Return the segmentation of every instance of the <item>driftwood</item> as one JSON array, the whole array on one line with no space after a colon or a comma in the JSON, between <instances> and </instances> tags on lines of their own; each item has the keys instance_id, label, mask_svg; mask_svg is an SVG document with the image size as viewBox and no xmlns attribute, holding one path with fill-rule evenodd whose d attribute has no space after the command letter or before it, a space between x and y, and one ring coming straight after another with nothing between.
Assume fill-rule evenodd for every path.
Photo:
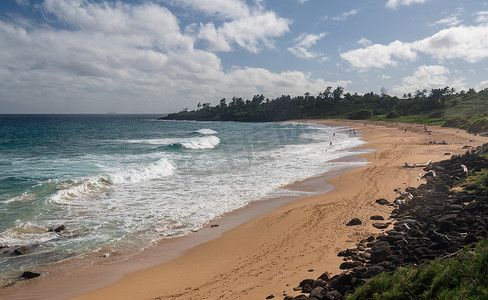
<instances>
[{"instance_id":1,"label":"driftwood","mask_svg":"<svg viewBox=\"0 0 488 300\"><path fill-rule=\"evenodd\" d=\"M426 176L430 174L432 177L436 178L437 175L436 174L434 170L431 170L431 171L424 173L420 173L417 178L417 181L419 181L425 177Z\"/></svg>"},{"instance_id":2,"label":"driftwood","mask_svg":"<svg viewBox=\"0 0 488 300\"><path fill-rule=\"evenodd\" d=\"M429 160L427 163L421 164L413 164L405 163L404 167L407 168L423 167L427 167L431 165L432 161L433 160Z\"/></svg>"},{"instance_id":3,"label":"driftwood","mask_svg":"<svg viewBox=\"0 0 488 300\"><path fill-rule=\"evenodd\" d=\"M401 190L396 191L400 194L400 197L394 200L394 203L399 204L406 204L413 199L413 195L409 192L405 192Z\"/></svg>"}]
</instances>

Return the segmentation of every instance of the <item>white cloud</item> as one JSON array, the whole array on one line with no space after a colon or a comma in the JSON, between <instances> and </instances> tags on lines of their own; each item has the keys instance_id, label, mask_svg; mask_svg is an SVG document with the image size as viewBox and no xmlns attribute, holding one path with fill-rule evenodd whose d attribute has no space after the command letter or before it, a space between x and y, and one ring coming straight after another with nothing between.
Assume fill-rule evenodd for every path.
<instances>
[{"instance_id":1,"label":"white cloud","mask_svg":"<svg viewBox=\"0 0 488 300\"><path fill-rule=\"evenodd\" d=\"M406 6L410 6L411 4L418 3L424 3L428 1L429 0L388 0L385 5L387 7L392 9L396 9L397 7L402 5Z\"/></svg>"},{"instance_id":2,"label":"white cloud","mask_svg":"<svg viewBox=\"0 0 488 300\"><path fill-rule=\"evenodd\" d=\"M310 59L315 58L323 55L320 53L312 52L308 50L318 42L321 39L327 34L325 33L318 34L304 34L300 36L296 39L297 44L294 46L287 49L296 56L300 58Z\"/></svg>"},{"instance_id":3,"label":"white cloud","mask_svg":"<svg viewBox=\"0 0 488 300\"><path fill-rule=\"evenodd\" d=\"M399 41L395 41L387 45L375 44L367 47L346 52L340 54L341 57L349 62L355 67L364 70L372 67L383 68L389 65L395 66L398 62L394 58L403 58L412 61L416 59L416 53L405 43Z\"/></svg>"},{"instance_id":4,"label":"white cloud","mask_svg":"<svg viewBox=\"0 0 488 300\"><path fill-rule=\"evenodd\" d=\"M394 86L392 90L394 94L401 96L406 93L412 93L417 90L437 88L448 86L453 87L458 90L465 88L464 78L459 78L449 79L450 70L444 66L438 65L423 65L418 67L412 76L404 77L401 85Z\"/></svg>"},{"instance_id":5,"label":"white cloud","mask_svg":"<svg viewBox=\"0 0 488 300\"><path fill-rule=\"evenodd\" d=\"M444 29L433 35L424 39L410 43L405 43L398 40L387 45L375 44L367 47L349 51L342 53L341 57L346 60L356 68L363 70L370 68L383 68L387 66L396 66L399 59L406 59L414 62L417 58L417 52L428 54L435 58L440 60L453 59L463 59L472 63L488 58L488 24L476 26L461 26Z\"/></svg>"},{"instance_id":6,"label":"white cloud","mask_svg":"<svg viewBox=\"0 0 488 300\"><path fill-rule=\"evenodd\" d=\"M439 25L456 26L460 24L462 22L456 17L458 16L449 16L451 17L444 18L437 21L430 25L432 26Z\"/></svg>"},{"instance_id":7,"label":"white cloud","mask_svg":"<svg viewBox=\"0 0 488 300\"><path fill-rule=\"evenodd\" d=\"M442 60L460 58L472 63L480 61L482 59L488 58L488 25L481 25L479 26L465 26L453 27L442 30L432 36L416 42L412 43L411 48L431 55L435 58Z\"/></svg>"},{"instance_id":8,"label":"white cloud","mask_svg":"<svg viewBox=\"0 0 488 300\"><path fill-rule=\"evenodd\" d=\"M303 4L309 1L310 0L299 0L297 1L301 4Z\"/></svg>"},{"instance_id":9,"label":"white cloud","mask_svg":"<svg viewBox=\"0 0 488 300\"><path fill-rule=\"evenodd\" d=\"M364 37L360 39L357 43L362 46L369 46L373 43L372 42Z\"/></svg>"},{"instance_id":10,"label":"white cloud","mask_svg":"<svg viewBox=\"0 0 488 300\"><path fill-rule=\"evenodd\" d=\"M488 89L488 80L486 80L481 82L476 86L476 90L479 91L486 89Z\"/></svg>"},{"instance_id":11,"label":"white cloud","mask_svg":"<svg viewBox=\"0 0 488 300\"><path fill-rule=\"evenodd\" d=\"M30 6L30 4L29 0L16 0L17 5L24 7L26 7Z\"/></svg>"},{"instance_id":12,"label":"white cloud","mask_svg":"<svg viewBox=\"0 0 488 300\"><path fill-rule=\"evenodd\" d=\"M261 43L270 48L274 47L271 38L278 37L289 31L288 20L279 17L273 12L259 12L259 13L239 18L230 22L226 22L218 28L208 24L202 26L200 30L204 32L199 34L199 38L207 40L211 45L210 49L216 49L229 51L231 48L230 44L235 44L251 52L255 53L259 51L259 47ZM227 46L221 47L216 47L216 45L224 45L224 41Z\"/></svg>"},{"instance_id":13,"label":"white cloud","mask_svg":"<svg viewBox=\"0 0 488 300\"><path fill-rule=\"evenodd\" d=\"M258 52L261 44L269 48L273 47L273 43L272 39L280 36L289 31L290 20L277 16L273 11L265 11L261 1L255 1L255 7L249 7L245 1L237 0L174 0L172 3L199 11L212 16L216 16L221 18L226 21L219 26L212 22L200 25L200 31L197 37L208 42L208 50L213 51L229 51L233 50L232 46L236 45L254 53Z\"/></svg>"},{"instance_id":14,"label":"white cloud","mask_svg":"<svg viewBox=\"0 0 488 300\"><path fill-rule=\"evenodd\" d=\"M2 47L0 54L0 106L4 112L24 112L51 113L116 111L121 112L164 112L176 110L186 106L193 107L194 103L225 97L239 96L250 97L258 92L274 98L284 93L303 93L304 89L317 92L323 89L324 81L301 72L294 71L275 73L259 68L237 67L229 71L224 70L220 60L215 54L195 48L195 36L181 32L179 21L168 9L148 2L138 5L107 2L99 3L82 0L47 0L39 7L50 23L30 24L24 20L0 20L0 43ZM248 33L239 29L239 22L234 23L235 43L242 42L243 47L257 47L258 41L266 40L270 33L269 17L264 13L257 16L251 14L252 28L262 27ZM224 26L223 33L231 35L233 31ZM60 23L70 29L61 29ZM208 27L208 34L212 34L212 28ZM225 41L221 41L221 47L225 47ZM242 23L248 20L239 18Z\"/></svg>"},{"instance_id":15,"label":"white cloud","mask_svg":"<svg viewBox=\"0 0 488 300\"><path fill-rule=\"evenodd\" d=\"M302 94L305 90L313 94L323 90L327 86L341 86L346 87L352 81L343 81L327 82L321 79L312 79L310 74L297 71L287 71L279 73L274 73L262 68L238 68L229 73L229 75L222 79L224 83L235 90L238 95L248 94L250 96L260 92L271 97L276 97L285 94L295 95ZM251 95L242 85L243 82L248 82L256 88Z\"/></svg>"},{"instance_id":16,"label":"white cloud","mask_svg":"<svg viewBox=\"0 0 488 300\"><path fill-rule=\"evenodd\" d=\"M356 15L359 12L355 9L350 10L352 11L345 12L338 16L333 17L325 16L324 19L329 20L329 19L333 21L344 21L350 16Z\"/></svg>"},{"instance_id":17,"label":"white cloud","mask_svg":"<svg viewBox=\"0 0 488 300\"><path fill-rule=\"evenodd\" d=\"M477 16L476 21L478 23L488 23L488 11L481 11L476 13Z\"/></svg>"}]
</instances>

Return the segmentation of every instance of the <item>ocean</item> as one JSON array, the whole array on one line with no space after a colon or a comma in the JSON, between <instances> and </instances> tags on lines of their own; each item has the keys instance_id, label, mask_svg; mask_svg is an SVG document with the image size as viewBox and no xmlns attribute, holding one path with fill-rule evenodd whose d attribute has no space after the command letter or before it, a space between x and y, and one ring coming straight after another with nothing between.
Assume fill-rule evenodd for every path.
<instances>
[{"instance_id":1,"label":"ocean","mask_svg":"<svg viewBox=\"0 0 488 300\"><path fill-rule=\"evenodd\" d=\"M340 168L364 164L364 162L340 161L343 157L358 153L351 149L365 143L348 129L321 125L289 122L267 123L157 121L159 115L0 115L0 285L8 285L24 271L33 271L90 255L109 255L113 253L136 253L164 239L182 236L206 226L210 221L255 201L284 196L307 196L311 192L282 188L287 185Z\"/></svg>"}]
</instances>

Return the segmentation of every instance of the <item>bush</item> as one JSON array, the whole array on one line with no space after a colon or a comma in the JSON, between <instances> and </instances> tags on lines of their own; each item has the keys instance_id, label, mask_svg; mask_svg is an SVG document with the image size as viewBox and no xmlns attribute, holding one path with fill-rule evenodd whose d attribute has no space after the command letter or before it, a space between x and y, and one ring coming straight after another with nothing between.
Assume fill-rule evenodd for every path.
<instances>
[{"instance_id":1,"label":"bush","mask_svg":"<svg viewBox=\"0 0 488 300\"><path fill-rule=\"evenodd\" d=\"M386 115L386 118L389 119L399 118L400 116L396 111L392 111Z\"/></svg>"},{"instance_id":2,"label":"bush","mask_svg":"<svg viewBox=\"0 0 488 300\"><path fill-rule=\"evenodd\" d=\"M349 114L349 119L360 120L368 119L374 115L372 111L373 110L363 109L362 109Z\"/></svg>"},{"instance_id":3,"label":"bush","mask_svg":"<svg viewBox=\"0 0 488 300\"><path fill-rule=\"evenodd\" d=\"M453 258L444 260L437 259L428 264L424 264L417 268L409 267L399 268L395 273L383 273L376 276L363 286L357 289L354 294L349 297L348 300L363 299L487 299L488 295L488 244L486 240L482 240L478 244L475 249L467 247L461 252Z\"/></svg>"}]
</instances>

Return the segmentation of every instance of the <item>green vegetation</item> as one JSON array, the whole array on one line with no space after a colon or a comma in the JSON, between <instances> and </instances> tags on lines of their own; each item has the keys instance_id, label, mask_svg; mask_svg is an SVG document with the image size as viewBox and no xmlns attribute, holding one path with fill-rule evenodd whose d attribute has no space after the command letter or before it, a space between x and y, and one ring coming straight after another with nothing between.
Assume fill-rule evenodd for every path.
<instances>
[{"instance_id":1,"label":"green vegetation","mask_svg":"<svg viewBox=\"0 0 488 300\"><path fill-rule=\"evenodd\" d=\"M373 278L363 286L357 289L354 294L347 298L348 300L363 299L488 299L488 242L484 240L478 243L475 249L467 247L453 258L443 260L437 259L430 263L422 265L417 268L409 267L401 268L392 274L386 273L381 274Z\"/></svg>"},{"instance_id":2,"label":"green vegetation","mask_svg":"<svg viewBox=\"0 0 488 300\"><path fill-rule=\"evenodd\" d=\"M178 113L169 114L165 119L188 120L242 121L253 122L280 121L294 119L344 118L427 124L432 125L441 125L462 128L472 132L488 132L488 89L477 92L473 89L456 93L454 89L448 87L436 89L417 91L413 94L406 94L401 98L389 96L383 88L380 95L371 92L363 95L345 93L342 87L333 88L329 86L323 91L314 96L307 92L302 96L292 97L288 95L283 95L275 99L269 99L262 95L256 95L249 101L235 96L228 102L225 98L220 100L218 105L213 106L209 103L198 104L196 110L190 110L186 109Z\"/></svg>"}]
</instances>

